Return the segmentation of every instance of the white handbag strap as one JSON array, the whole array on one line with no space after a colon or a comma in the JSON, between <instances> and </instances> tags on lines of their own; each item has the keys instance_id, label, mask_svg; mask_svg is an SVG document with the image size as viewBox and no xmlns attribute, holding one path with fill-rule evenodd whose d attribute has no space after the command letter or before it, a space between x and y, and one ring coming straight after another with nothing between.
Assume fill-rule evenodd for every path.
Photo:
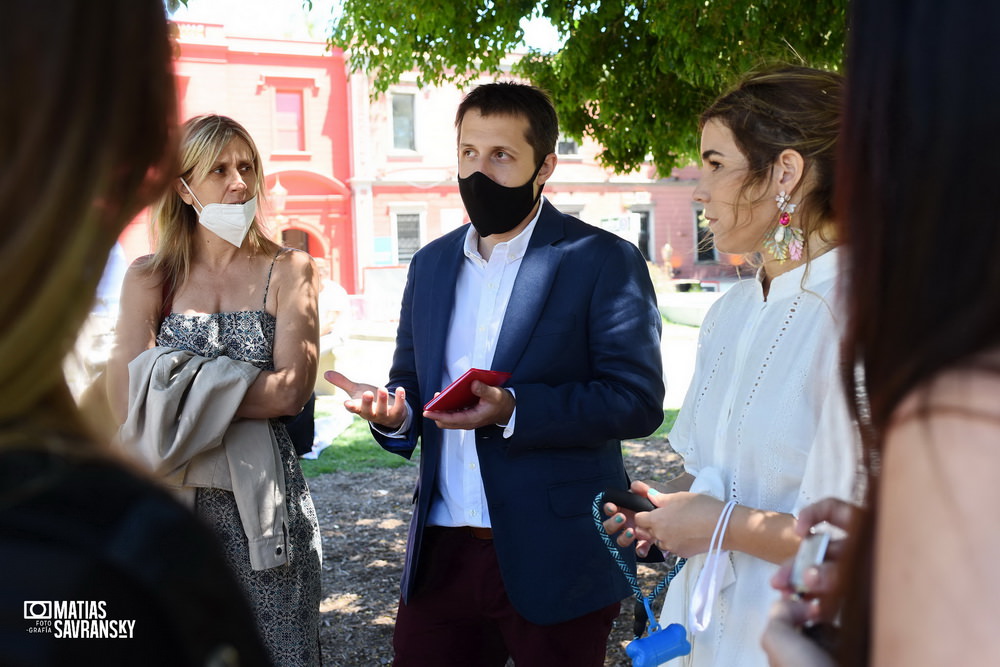
<instances>
[{"instance_id":1,"label":"white handbag strap","mask_svg":"<svg viewBox=\"0 0 1000 667\"><path fill-rule=\"evenodd\" d=\"M713 604L718 592L720 573L725 565L728 552L722 550L723 539L734 509L737 503L733 500L729 500L724 506L716 525L712 536L704 565L697 579L692 597L689 623L694 632L703 632L710 624Z\"/></svg>"}]
</instances>

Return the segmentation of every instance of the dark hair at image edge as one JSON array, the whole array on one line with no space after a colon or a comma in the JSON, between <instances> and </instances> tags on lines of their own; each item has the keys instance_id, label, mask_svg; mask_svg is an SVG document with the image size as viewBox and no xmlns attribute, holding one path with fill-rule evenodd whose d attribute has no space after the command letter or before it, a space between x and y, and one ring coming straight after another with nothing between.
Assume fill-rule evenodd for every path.
<instances>
[{"instance_id":1,"label":"dark hair at image edge","mask_svg":"<svg viewBox=\"0 0 1000 667\"><path fill-rule=\"evenodd\" d=\"M528 120L529 126L525 138L534 150L534 161L537 166L547 155L555 152L559 134L557 115L549 95L546 91L534 86L513 82L505 81L479 85L467 94L460 104L456 113L455 126L460 131L463 118L470 109L475 109L484 117L497 115L522 116Z\"/></svg>"},{"instance_id":2,"label":"dark hair at image edge","mask_svg":"<svg viewBox=\"0 0 1000 667\"><path fill-rule=\"evenodd\" d=\"M42 8L35 0L5 1L0 30L0 88L4 91L0 109L0 207L4 212L0 249L0 381L0 423L8 424L4 438L17 437L16 432L56 431L82 434L79 417L62 374L62 362L89 310L109 252L124 226L161 191L174 169L175 155L171 141L176 122L176 106L167 23L161 0L107 0L99 9L79 0L48 0Z\"/></svg>"},{"instance_id":3,"label":"dark hair at image edge","mask_svg":"<svg viewBox=\"0 0 1000 667\"><path fill-rule=\"evenodd\" d=\"M851 574L845 605L841 665L867 665L871 622L872 558L878 499L877 465L891 418L903 399L942 372L960 365L983 367L980 354L1000 346L1000 227L995 223L996 155L1000 154L1000 135L996 131L996 110L1000 108L1000 82L997 78L995 45L1000 35L1000 4L992 2L941 3L928 0L888 0L852 3L847 92L837 196L849 258L845 270L849 311L844 346L843 381L861 423L869 468L868 513L852 535L854 550L845 565ZM855 364L864 369L864 387L855 381Z\"/></svg>"}]
</instances>

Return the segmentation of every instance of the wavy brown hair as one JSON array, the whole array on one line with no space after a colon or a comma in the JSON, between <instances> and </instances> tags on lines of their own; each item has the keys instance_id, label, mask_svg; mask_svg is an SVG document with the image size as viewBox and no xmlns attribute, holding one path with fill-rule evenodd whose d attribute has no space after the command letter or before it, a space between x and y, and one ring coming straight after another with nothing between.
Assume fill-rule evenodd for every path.
<instances>
[{"instance_id":1,"label":"wavy brown hair","mask_svg":"<svg viewBox=\"0 0 1000 667\"><path fill-rule=\"evenodd\" d=\"M175 154L172 141L176 104L167 21L161 0L107 0L98 8L77 0L10 0L4 3L0 32L0 208L4 212L0 229L0 414L3 439L34 439L40 433L63 431L79 436L85 432L62 373L62 362L90 308L108 254L124 226L161 192L174 171Z\"/></svg>"},{"instance_id":2,"label":"wavy brown hair","mask_svg":"<svg viewBox=\"0 0 1000 667\"><path fill-rule=\"evenodd\" d=\"M795 216L797 226L802 228L807 238L814 232L831 232L820 227L834 218L833 186L841 113L843 77L836 73L802 66L775 64L745 74L705 110L699 118L701 129L710 120L719 120L732 132L736 145L748 161L748 174L736 201L752 201L751 193L757 190L766 182L779 155L786 149L796 150L804 159L804 173L796 189L801 189L811 176L811 189L804 194ZM777 224L779 213L775 206L774 219ZM833 240L821 235L825 241Z\"/></svg>"}]
</instances>

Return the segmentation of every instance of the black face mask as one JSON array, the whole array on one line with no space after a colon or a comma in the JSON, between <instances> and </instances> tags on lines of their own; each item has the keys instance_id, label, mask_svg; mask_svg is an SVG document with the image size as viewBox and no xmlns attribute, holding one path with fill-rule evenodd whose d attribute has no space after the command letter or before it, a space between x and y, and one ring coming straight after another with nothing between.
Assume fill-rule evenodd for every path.
<instances>
[{"instance_id":1,"label":"black face mask","mask_svg":"<svg viewBox=\"0 0 1000 667\"><path fill-rule=\"evenodd\" d=\"M540 186L537 194L533 194L533 183L543 164L544 159L535 170L531 177L523 186L509 187L498 184L480 171L475 172L466 178L458 178L461 197L472 223L480 237L505 233L513 229L526 217L540 197L544 184Z\"/></svg>"}]
</instances>

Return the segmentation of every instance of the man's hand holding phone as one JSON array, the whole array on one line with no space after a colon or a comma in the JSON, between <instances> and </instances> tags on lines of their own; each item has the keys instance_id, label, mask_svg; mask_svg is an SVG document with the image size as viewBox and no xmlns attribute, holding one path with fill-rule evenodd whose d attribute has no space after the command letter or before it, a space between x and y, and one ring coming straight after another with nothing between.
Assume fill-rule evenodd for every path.
<instances>
[{"instance_id":1,"label":"man's hand holding phone","mask_svg":"<svg viewBox=\"0 0 1000 667\"><path fill-rule=\"evenodd\" d=\"M505 425L509 423L516 405L513 394L500 386L512 375L507 372L478 369L470 369L433 398L424 407L423 417L434 421L439 428L470 430L490 425Z\"/></svg>"}]
</instances>

